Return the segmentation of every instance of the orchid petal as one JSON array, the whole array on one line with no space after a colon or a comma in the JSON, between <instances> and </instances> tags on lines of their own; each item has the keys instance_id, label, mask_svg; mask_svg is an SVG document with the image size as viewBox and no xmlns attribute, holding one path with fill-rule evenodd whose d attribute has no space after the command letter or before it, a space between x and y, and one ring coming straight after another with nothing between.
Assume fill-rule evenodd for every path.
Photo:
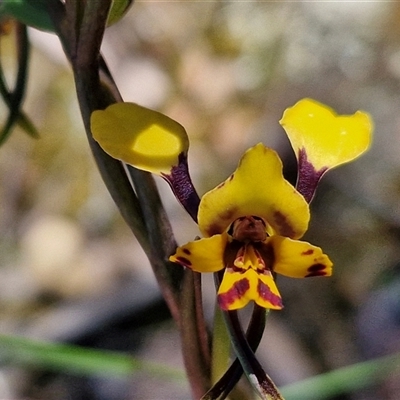
<instances>
[{"instance_id":1,"label":"orchid petal","mask_svg":"<svg viewBox=\"0 0 400 400\"><path fill-rule=\"evenodd\" d=\"M332 273L332 263L328 256L322 252L321 248L312 245L307 242L294 240L280 236L274 236L268 239L268 244L272 246L274 251L274 260L273 271L286 276L294 278L300 278L318 276L330 276Z\"/></svg>"},{"instance_id":2,"label":"orchid petal","mask_svg":"<svg viewBox=\"0 0 400 400\"><path fill-rule=\"evenodd\" d=\"M132 103L115 103L103 110L95 110L91 116L91 128L93 136L105 152L111 156L139 169L160 175L168 182L176 197L193 219L197 222L197 213L200 200L192 183L188 169L187 154L189 143L186 131L179 123L160 113Z\"/></svg>"},{"instance_id":3,"label":"orchid petal","mask_svg":"<svg viewBox=\"0 0 400 400\"><path fill-rule=\"evenodd\" d=\"M205 238L190 242L182 246L178 247L175 254L169 257L170 261L181 264L182 266L190 268L194 271L199 272L215 272L224 269L224 254L228 239L228 234L223 234L221 235L215 235L209 238Z\"/></svg>"},{"instance_id":4,"label":"orchid petal","mask_svg":"<svg viewBox=\"0 0 400 400\"><path fill-rule=\"evenodd\" d=\"M309 202L312 198L319 181L325 172L329 169L353 160L366 151L370 145L373 126L372 119L367 113L359 111L352 115L337 115L334 110L322 104L310 99L303 99L285 111L280 122L288 136L297 158L299 166L297 188Z\"/></svg>"},{"instance_id":5,"label":"orchid petal","mask_svg":"<svg viewBox=\"0 0 400 400\"><path fill-rule=\"evenodd\" d=\"M179 155L187 153L189 142L185 129L177 122L160 113L132 103L115 103L103 110L95 110L91 116L91 128L93 136L106 153L137 168L157 174L169 174L173 167L179 165Z\"/></svg>"},{"instance_id":6,"label":"orchid petal","mask_svg":"<svg viewBox=\"0 0 400 400\"><path fill-rule=\"evenodd\" d=\"M304 199L289 182L284 179L282 172L282 163L276 152L260 143L247 151L243 156L236 170L226 181L204 195L200 203L198 217L199 227L204 236L210 236L221 233L227 230L231 223L241 216L257 216L263 219L267 224L267 229L271 235L275 233L292 238L300 238L306 231L310 217L308 205Z\"/></svg>"},{"instance_id":7,"label":"orchid petal","mask_svg":"<svg viewBox=\"0 0 400 400\"><path fill-rule=\"evenodd\" d=\"M265 308L276 309L282 309L282 304L281 297L273 279L269 272L263 273L259 273L251 268L243 272L235 272L229 267L225 272L220 286L218 292L218 300L220 307L224 310L233 310L241 308L247 305L249 301L253 300L259 305Z\"/></svg>"}]
</instances>

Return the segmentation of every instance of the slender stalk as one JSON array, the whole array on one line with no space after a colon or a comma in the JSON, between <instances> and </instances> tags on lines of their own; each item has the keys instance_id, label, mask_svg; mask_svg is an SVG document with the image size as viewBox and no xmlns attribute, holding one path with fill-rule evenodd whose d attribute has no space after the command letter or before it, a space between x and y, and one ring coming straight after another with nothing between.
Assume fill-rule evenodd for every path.
<instances>
[{"instance_id":1,"label":"slender stalk","mask_svg":"<svg viewBox=\"0 0 400 400\"><path fill-rule=\"evenodd\" d=\"M92 138L90 127L90 116L95 109L103 109L111 104L122 100L106 64L99 54L99 50L111 0L88 1L83 4L76 0L70 0L65 3L65 13L58 11L54 15L54 20L64 48L73 68L78 99L85 128L92 151L106 185L123 216L139 241L147 255L154 271L164 297L181 332L184 357L194 397L199 398L209 387L209 352L205 343L208 342L203 315L200 311L201 303L199 284L199 277L189 270L185 272L185 276L183 280L182 268L172 264L167 260L176 247L171 228L162 205L153 179L151 175L130 167L126 168L122 163L108 156ZM105 79L104 84L100 80L100 71ZM65 35L73 31L70 37ZM132 180L128 179L127 170ZM137 192L133 190L132 182Z\"/></svg>"},{"instance_id":2,"label":"slender stalk","mask_svg":"<svg viewBox=\"0 0 400 400\"><path fill-rule=\"evenodd\" d=\"M200 399L210 386L210 366L205 358L200 344L202 340L200 336L199 327L197 321L196 308L200 305L196 304L195 282L197 274L190 269L186 269L184 275L184 279L182 287L181 300L181 326L180 326L182 345L182 349L185 366L192 391L194 399Z\"/></svg>"},{"instance_id":3,"label":"slender stalk","mask_svg":"<svg viewBox=\"0 0 400 400\"><path fill-rule=\"evenodd\" d=\"M229 368L224 374L203 397L202 400L212 400L216 399L220 400L224 400L229 394L238 382L243 374L243 368L238 358L236 358ZM262 338L265 326L267 310L255 304L250 322L246 333L246 337L250 347L254 353L257 349Z\"/></svg>"},{"instance_id":4,"label":"slender stalk","mask_svg":"<svg viewBox=\"0 0 400 400\"><path fill-rule=\"evenodd\" d=\"M77 2L68 0L65 5L59 2L46 2L47 10L52 19L65 53L72 65L74 74L77 94L82 116L90 147L102 177L109 191L121 214L146 252L150 251L146 228L141 213L140 205L135 195L122 163L107 155L92 138L90 130L90 115L93 110L104 108L112 102L112 98L101 86L99 75L99 55L91 60L83 58L88 65L84 65L81 60L77 66L77 45L79 27L77 23L81 18L82 10L78 8ZM92 8L92 24L97 26L105 26L104 12L101 13L102 19L96 18L96 14ZM103 3L93 1L101 8ZM95 28L98 35L100 28ZM97 39L96 46L101 45Z\"/></svg>"},{"instance_id":5,"label":"slender stalk","mask_svg":"<svg viewBox=\"0 0 400 400\"><path fill-rule=\"evenodd\" d=\"M160 288L167 303L174 319L179 325L180 321L180 315L179 298L183 276L183 268L168 261L168 256L174 252L177 246L174 237L171 226L161 202L153 177L148 173L139 170L128 165L128 172L134 183L138 199L140 204L149 238L150 251L147 254L153 269Z\"/></svg>"},{"instance_id":6,"label":"slender stalk","mask_svg":"<svg viewBox=\"0 0 400 400\"><path fill-rule=\"evenodd\" d=\"M203 309L202 298L202 288L201 273L195 272L193 271L194 290L195 304L195 313L197 329L198 333L199 345L203 360L206 367L207 375L207 379L211 379L211 361L210 336L206 325L205 320Z\"/></svg>"}]
</instances>

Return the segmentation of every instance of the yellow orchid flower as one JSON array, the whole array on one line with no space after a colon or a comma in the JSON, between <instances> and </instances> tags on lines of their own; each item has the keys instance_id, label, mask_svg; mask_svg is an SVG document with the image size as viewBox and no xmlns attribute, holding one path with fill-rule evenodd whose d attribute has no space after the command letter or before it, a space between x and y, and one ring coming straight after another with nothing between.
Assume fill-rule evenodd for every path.
<instances>
[{"instance_id":1,"label":"yellow orchid flower","mask_svg":"<svg viewBox=\"0 0 400 400\"><path fill-rule=\"evenodd\" d=\"M242 158L236 171L223 183L204 195L200 202L198 217L199 227L205 238L191 242L178 248L176 253L169 259L198 272L216 272L224 269L224 275L218 291L218 300L222 309L231 310L244 307L251 299L264 308L282 309L282 300L273 278L275 272L292 277L329 276L332 271L332 263L320 248L298 240L306 231L310 217L308 204L300 193L283 177L281 161L275 151L271 150L260 143L247 151Z\"/></svg>"},{"instance_id":2,"label":"yellow orchid flower","mask_svg":"<svg viewBox=\"0 0 400 400\"><path fill-rule=\"evenodd\" d=\"M284 179L282 172L282 163L276 152L260 143L248 150L243 156L235 172L224 182L204 195L200 201L191 181L187 163L188 137L182 126L164 115L132 103L118 103L92 114L91 127L94 138L108 154L138 168L158 174L165 178L181 203L198 224L204 238L179 247L170 260L198 272L222 272L223 276L218 292L219 305L225 310L234 310L245 306L250 300L265 308L282 309L282 301L274 280L275 273L295 278L318 276L331 276L333 264L320 248L299 240L307 230L310 214L308 205L323 174L329 169L352 160L367 150L371 142L372 121L368 114L358 111L353 115L339 116L331 109L311 99L304 99L285 111L280 122L288 135L298 160L298 179L296 188Z\"/></svg>"}]
</instances>

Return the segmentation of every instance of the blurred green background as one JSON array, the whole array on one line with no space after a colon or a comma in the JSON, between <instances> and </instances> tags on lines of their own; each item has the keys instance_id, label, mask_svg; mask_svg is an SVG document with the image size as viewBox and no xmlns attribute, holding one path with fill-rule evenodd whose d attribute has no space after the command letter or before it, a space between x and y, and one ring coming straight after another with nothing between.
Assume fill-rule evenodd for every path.
<instances>
[{"instance_id":1,"label":"blurred green background","mask_svg":"<svg viewBox=\"0 0 400 400\"><path fill-rule=\"evenodd\" d=\"M107 30L102 51L125 101L132 101L163 112L185 126L191 141L189 160L193 180L200 194L220 183L234 170L243 151L260 141L278 151L284 161L286 177L294 183L297 164L287 139L278 122L284 110L303 97L311 97L347 115L361 109L370 113L376 123L372 149L357 161L326 174L312 204L312 222L305 239L323 248L335 264L334 277L297 280L277 278L286 309L271 314L258 354L264 366L279 386L356 362L400 351L400 2L214 2L169 2L137 1L124 18ZM180 340L160 295L145 256L119 215L101 180L88 148L76 98L72 74L56 36L30 29L32 48L28 88L24 109L40 132L40 139L34 141L17 127L0 152L0 332L48 340L55 340L106 349L129 351L141 358L181 369ZM144 373L128 379L79 377L73 374L57 374L33 368L21 369L3 361L0 370L0 399L86 399L103 400L142 399L187 399L190 391L185 383L156 378ZM161 180L157 181L180 245L200 233ZM343 400L400 399L400 378L398 373L389 374L384 384L335 398ZM3 37L0 43L8 80L13 81L14 65L14 40ZM205 303L210 318L216 293L210 277L205 277ZM0 104L0 115L6 116L5 104Z\"/></svg>"}]
</instances>

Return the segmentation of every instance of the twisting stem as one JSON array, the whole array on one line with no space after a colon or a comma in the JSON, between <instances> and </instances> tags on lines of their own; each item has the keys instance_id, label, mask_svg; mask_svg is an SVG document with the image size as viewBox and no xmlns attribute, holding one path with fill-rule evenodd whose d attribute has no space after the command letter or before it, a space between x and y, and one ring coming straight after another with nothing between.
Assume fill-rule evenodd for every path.
<instances>
[{"instance_id":1,"label":"twisting stem","mask_svg":"<svg viewBox=\"0 0 400 400\"><path fill-rule=\"evenodd\" d=\"M229 368L224 374L203 397L202 400L212 400L216 399L220 400L224 400L229 394L238 382L243 374L243 368L238 358L236 358ZM249 325L247 329L246 336L248 342L253 352L257 350L259 344L262 338L265 326L267 310L255 304L254 307Z\"/></svg>"}]
</instances>

